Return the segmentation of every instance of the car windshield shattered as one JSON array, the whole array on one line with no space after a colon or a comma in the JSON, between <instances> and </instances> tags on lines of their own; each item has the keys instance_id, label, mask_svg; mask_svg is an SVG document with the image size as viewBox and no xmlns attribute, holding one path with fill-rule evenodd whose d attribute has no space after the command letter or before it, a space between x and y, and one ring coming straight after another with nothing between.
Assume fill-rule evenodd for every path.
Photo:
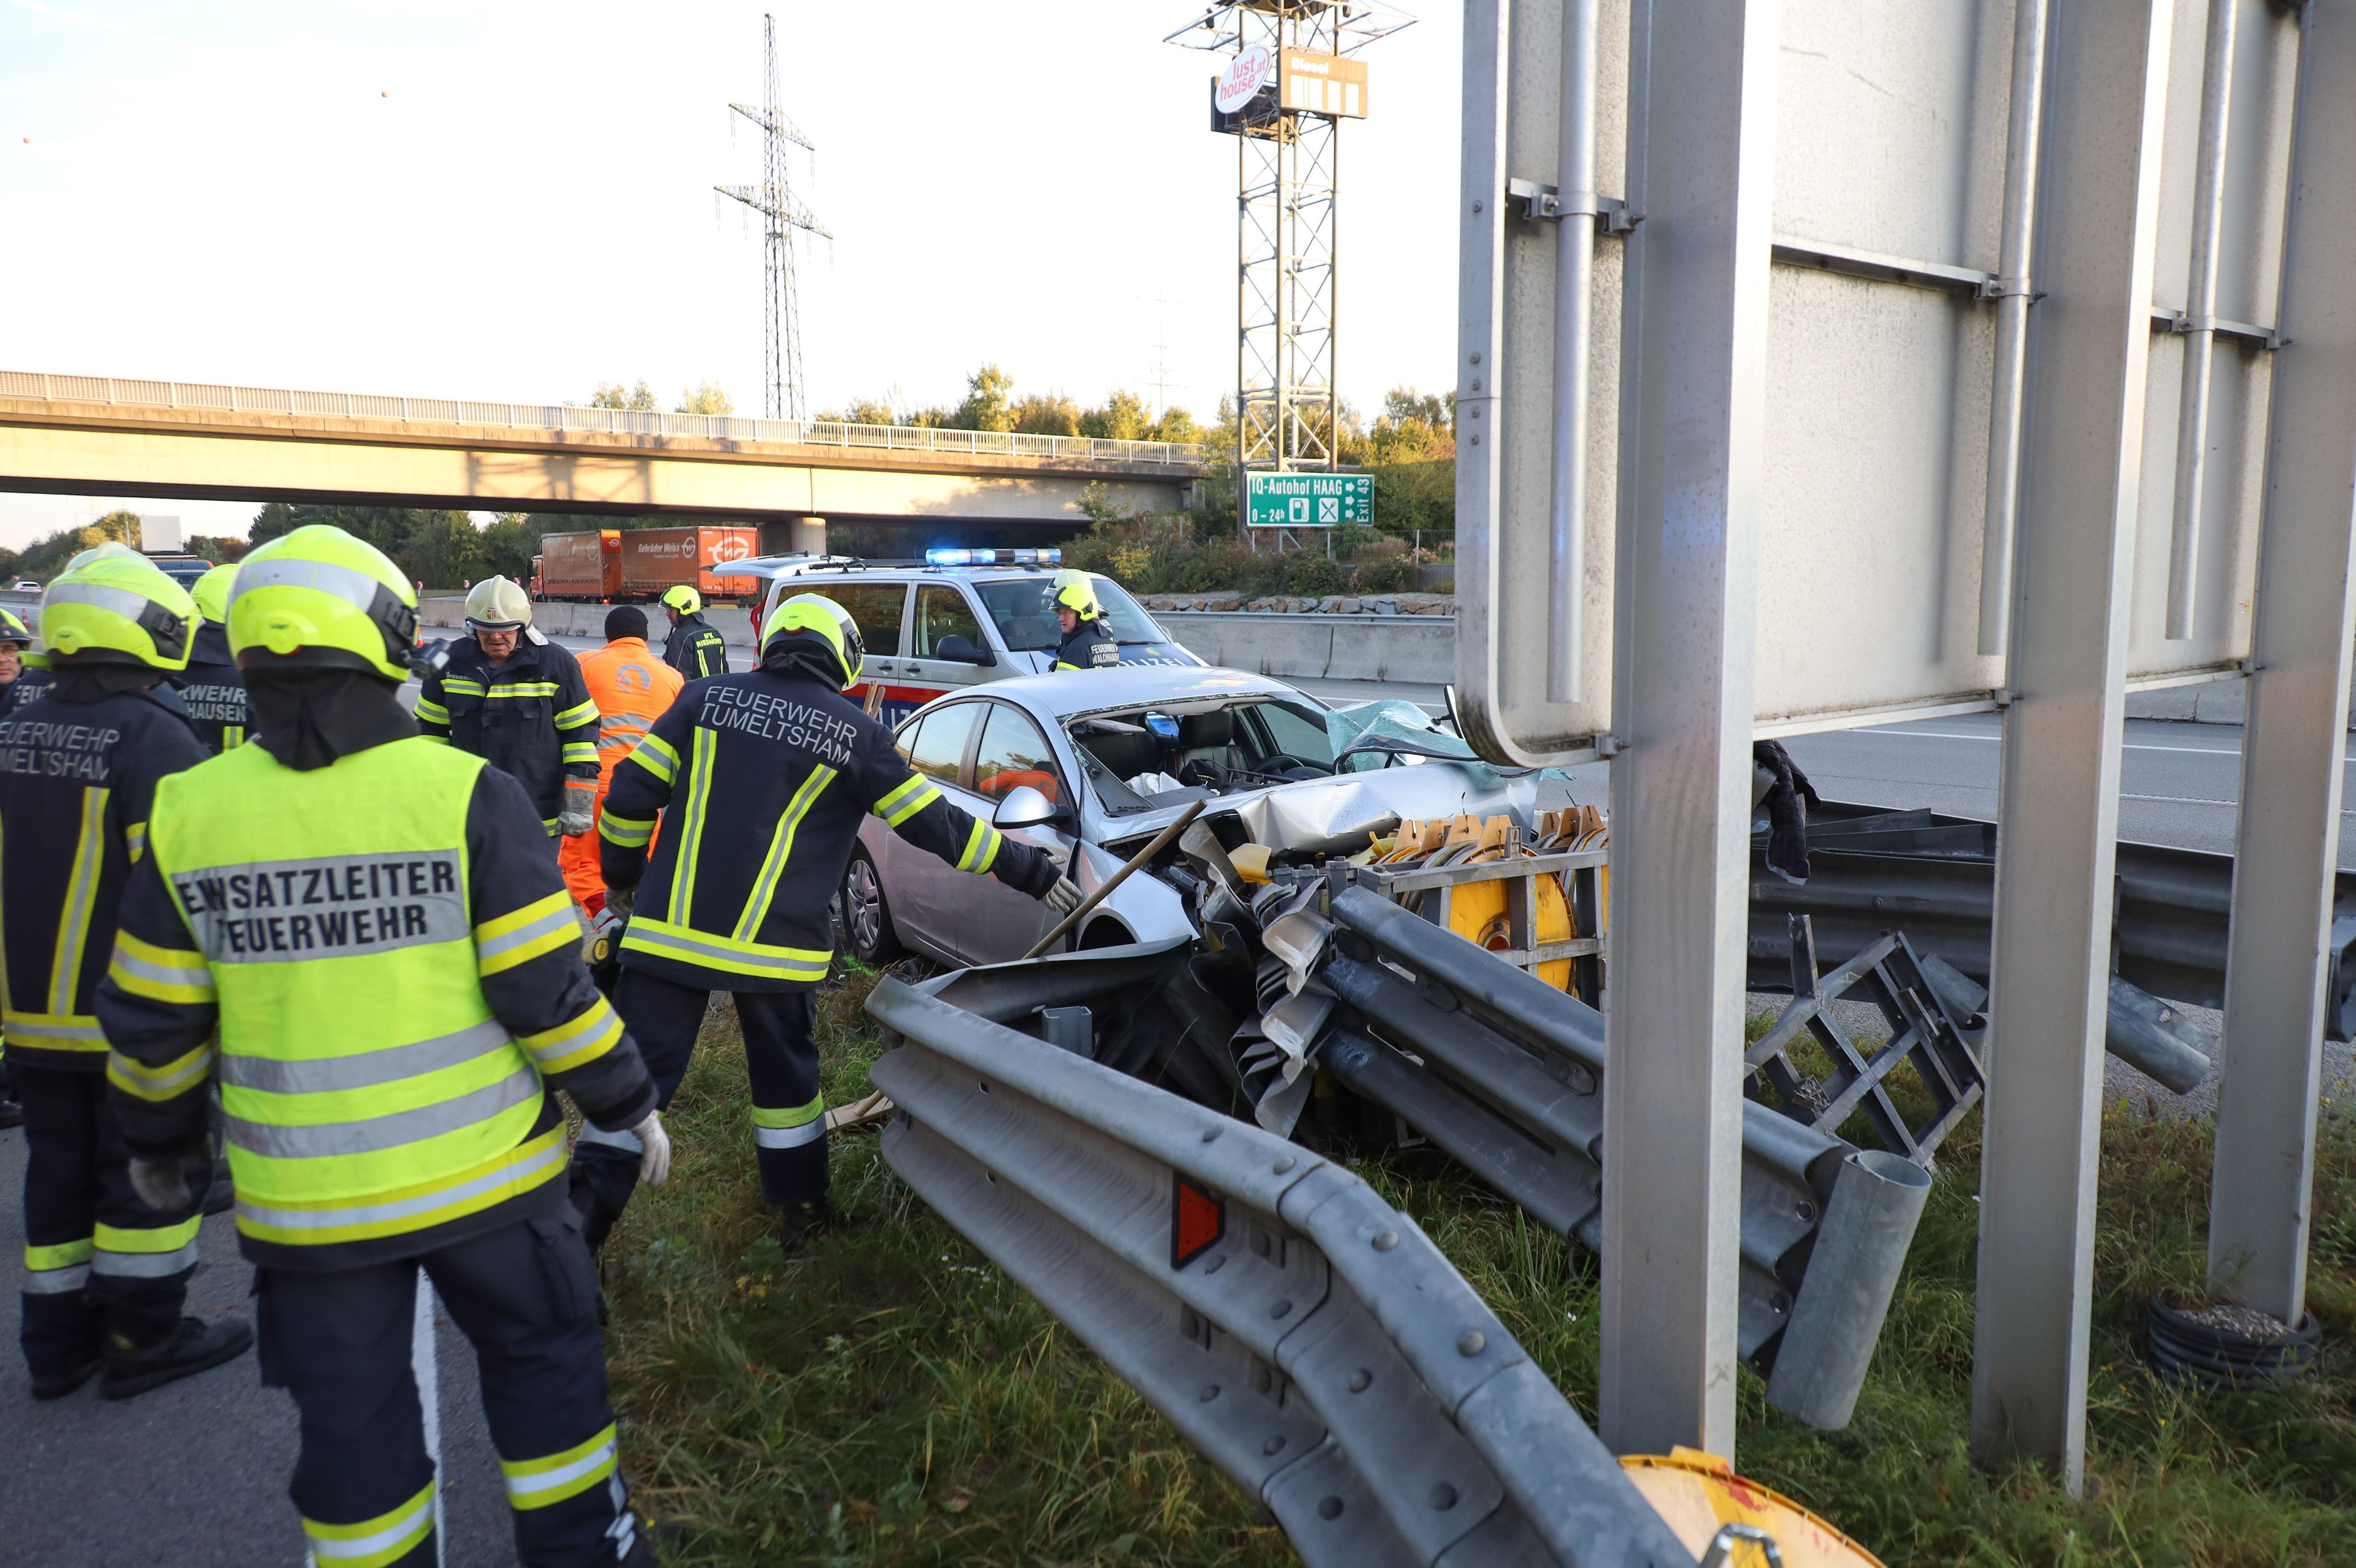
<instances>
[{"instance_id":1,"label":"car windshield shattered","mask_svg":"<svg viewBox=\"0 0 2356 1568\"><path fill-rule=\"evenodd\" d=\"M1323 710L1305 699L1255 695L1087 715L1066 726L1105 811L1119 816L1248 791L1439 762L1464 769L1473 791L1494 790L1505 780L1527 777L1530 769L1498 769L1479 759L1464 741L1441 728L1413 703L1388 699Z\"/></svg>"},{"instance_id":2,"label":"car windshield shattered","mask_svg":"<svg viewBox=\"0 0 2356 1568\"><path fill-rule=\"evenodd\" d=\"M1045 575L979 581L973 584L1008 650L1017 652L1053 651L1063 637L1050 598L1053 580ZM1170 639L1127 592L1110 579L1092 574L1088 578L1118 644L1129 645L1157 643Z\"/></svg>"}]
</instances>

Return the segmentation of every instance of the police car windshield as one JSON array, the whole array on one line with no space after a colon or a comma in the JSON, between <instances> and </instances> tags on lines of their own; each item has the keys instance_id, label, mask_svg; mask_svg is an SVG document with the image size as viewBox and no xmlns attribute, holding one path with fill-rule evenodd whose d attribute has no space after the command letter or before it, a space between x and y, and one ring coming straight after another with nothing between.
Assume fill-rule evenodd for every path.
<instances>
[{"instance_id":1,"label":"police car windshield","mask_svg":"<svg viewBox=\"0 0 2356 1568\"><path fill-rule=\"evenodd\" d=\"M1054 578L1044 575L982 581L974 585L1009 651L1050 651L1057 647L1063 636L1048 598ZM1126 645L1167 641L1166 635L1120 586L1102 575L1090 575L1090 581L1117 642Z\"/></svg>"}]
</instances>

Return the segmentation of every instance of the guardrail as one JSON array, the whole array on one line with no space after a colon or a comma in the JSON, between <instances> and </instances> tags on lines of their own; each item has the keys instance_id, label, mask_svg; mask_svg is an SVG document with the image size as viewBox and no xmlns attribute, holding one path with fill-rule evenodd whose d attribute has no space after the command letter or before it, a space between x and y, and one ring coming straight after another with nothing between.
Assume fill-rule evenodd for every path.
<instances>
[{"instance_id":1,"label":"guardrail","mask_svg":"<svg viewBox=\"0 0 2356 1568\"><path fill-rule=\"evenodd\" d=\"M1201 445L803 420L780 420L558 405L530 405L0 371L0 396L48 401L479 425L498 428L692 437L971 456L1024 456L1127 466L1201 466L1207 459Z\"/></svg>"},{"instance_id":2,"label":"guardrail","mask_svg":"<svg viewBox=\"0 0 2356 1568\"><path fill-rule=\"evenodd\" d=\"M901 1110L884 1133L885 1158L905 1181L1139 1391L1219 1469L1269 1509L1312 1568L1384 1568L1408 1564L1689 1567L1694 1559L1502 1324L1418 1228L1346 1170L1290 1143L887 977L869 999L890 1046L871 1074ZM1064 975L1104 977L1104 966L1035 961L976 984L1002 1006L1064 989ZM1150 974L1169 953L1114 950L1113 964Z\"/></svg>"},{"instance_id":3,"label":"guardrail","mask_svg":"<svg viewBox=\"0 0 2356 1568\"><path fill-rule=\"evenodd\" d=\"M1347 1086L1391 1111L1546 1225L1601 1252L1605 1034L1601 1013L1362 887L1334 892L1330 918L1364 943L1355 954L1343 943L1316 975L1360 1020L1340 1032L1320 1059ZM1737 1352L1768 1380L1769 1402L1813 1425L1837 1430L1848 1423L1931 1182L1927 1174L1898 1154L1858 1148L1763 1104L1744 1102Z\"/></svg>"}]
</instances>

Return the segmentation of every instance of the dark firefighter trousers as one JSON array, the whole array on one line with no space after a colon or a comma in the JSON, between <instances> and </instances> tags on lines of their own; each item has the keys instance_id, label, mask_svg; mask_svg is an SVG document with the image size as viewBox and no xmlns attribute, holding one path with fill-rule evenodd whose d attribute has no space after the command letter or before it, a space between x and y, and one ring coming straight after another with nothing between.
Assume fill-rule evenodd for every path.
<instances>
[{"instance_id":1,"label":"dark firefighter trousers","mask_svg":"<svg viewBox=\"0 0 2356 1568\"><path fill-rule=\"evenodd\" d=\"M742 1028L763 1197L780 1208L821 1201L827 1192L828 1157L810 991L732 993ZM611 998L641 1053L666 1112L687 1069L712 993L624 967ZM597 1248L626 1207L637 1181L639 1141L630 1133L607 1133L584 1124L574 1151L571 1173L573 1202L584 1217L589 1244Z\"/></svg>"},{"instance_id":2,"label":"dark firefighter trousers","mask_svg":"<svg viewBox=\"0 0 2356 1568\"><path fill-rule=\"evenodd\" d=\"M454 1321L477 1350L482 1402L510 1502L519 1562L526 1568L563 1568L644 1560L628 1556L637 1530L616 1464L614 1414L609 1405L593 1264L573 1212L561 1206L552 1214L517 1222L415 1258L336 1271L258 1270L259 1354L263 1384L288 1390L300 1412L300 1452L289 1488L315 1558L325 1568L410 1568L434 1563L434 1472L426 1452L412 1356L418 1271L422 1264Z\"/></svg>"},{"instance_id":3,"label":"dark firefighter trousers","mask_svg":"<svg viewBox=\"0 0 2356 1568\"><path fill-rule=\"evenodd\" d=\"M64 1378L99 1358L102 1344L122 1350L145 1349L177 1329L187 1280L196 1264L199 1204L212 1167L209 1153L183 1162L193 1201L185 1208L158 1211L140 1200L130 1186L127 1153L102 1073L29 1065L20 1059L12 1069L28 1144L24 1200L26 1259L21 1342L27 1363L37 1381Z\"/></svg>"}]
</instances>

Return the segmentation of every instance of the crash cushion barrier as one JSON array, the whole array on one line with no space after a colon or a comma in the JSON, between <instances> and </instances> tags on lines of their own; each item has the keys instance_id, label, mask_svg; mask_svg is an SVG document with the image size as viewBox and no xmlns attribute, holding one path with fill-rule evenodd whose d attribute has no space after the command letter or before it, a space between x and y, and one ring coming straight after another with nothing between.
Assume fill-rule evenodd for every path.
<instances>
[{"instance_id":1,"label":"crash cushion barrier","mask_svg":"<svg viewBox=\"0 0 2356 1568\"><path fill-rule=\"evenodd\" d=\"M884 1137L886 1159L912 1187L1129 1381L1226 1476L1266 1505L1312 1568L1381 1568L1411 1564L1690 1565L1692 1559L1561 1395L1419 1230L1348 1171L1286 1141L886 978L867 1004L887 1034L873 1079L901 1110Z\"/></svg>"},{"instance_id":2,"label":"crash cushion barrier","mask_svg":"<svg viewBox=\"0 0 2356 1568\"><path fill-rule=\"evenodd\" d=\"M1323 1060L1347 1086L1385 1106L1548 1226L1601 1253L1602 1088L1607 1061L1602 1015L1525 971L1362 887L1334 894L1331 918L1368 942L1379 962L1342 952L1317 976L1367 1021L1365 1031L1343 1036ZM1768 1380L1769 1402L1814 1426L1837 1430L1848 1423L1929 1188L1930 1176L1901 1156L1860 1149L1759 1103L1744 1101L1737 1352Z\"/></svg>"}]
</instances>

